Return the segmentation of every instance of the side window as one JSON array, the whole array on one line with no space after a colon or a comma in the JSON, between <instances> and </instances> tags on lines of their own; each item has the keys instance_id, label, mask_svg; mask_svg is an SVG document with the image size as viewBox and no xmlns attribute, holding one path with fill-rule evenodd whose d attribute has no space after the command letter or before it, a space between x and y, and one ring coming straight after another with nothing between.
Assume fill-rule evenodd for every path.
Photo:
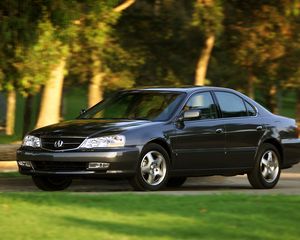
<instances>
[{"instance_id":1,"label":"side window","mask_svg":"<svg viewBox=\"0 0 300 240\"><path fill-rule=\"evenodd\" d=\"M200 112L200 118L198 119L212 119L217 118L217 110L210 92L204 92L193 95L192 97L191 97L184 108L184 110L199 110Z\"/></svg>"},{"instance_id":2,"label":"side window","mask_svg":"<svg viewBox=\"0 0 300 240\"><path fill-rule=\"evenodd\" d=\"M244 101L245 103L248 115L249 116L255 116L256 115L256 111L254 107L248 103L249 102Z\"/></svg>"},{"instance_id":3,"label":"side window","mask_svg":"<svg viewBox=\"0 0 300 240\"><path fill-rule=\"evenodd\" d=\"M215 92L220 108L223 117L227 118L232 117L237 117L246 116L248 115L247 112L243 99L236 95L231 93L225 92Z\"/></svg>"}]
</instances>

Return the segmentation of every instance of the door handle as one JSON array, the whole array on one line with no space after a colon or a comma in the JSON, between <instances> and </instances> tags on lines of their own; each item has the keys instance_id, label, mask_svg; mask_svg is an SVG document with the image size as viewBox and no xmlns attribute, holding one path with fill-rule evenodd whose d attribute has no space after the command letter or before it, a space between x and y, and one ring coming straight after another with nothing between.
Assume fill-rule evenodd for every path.
<instances>
[{"instance_id":1,"label":"door handle","mask_svg":"<svg viewBox=\"0 0 300 240\"><path fill-rule=\"evenodd\" d=\"M259 131L263 130L263 126L258 126L257 125L256 130Z\"/></svg>"},{"instance_id":2,"label":"door handle","mask_svg":"<svg viewBox=\"0 0 300 240\"><path fill-rule=\"evenodd\" d=\"M216 128L216 133L219 133L217 134L223 133L224 130L221 128L217 129Z\"/></svg>"}]
</instances>

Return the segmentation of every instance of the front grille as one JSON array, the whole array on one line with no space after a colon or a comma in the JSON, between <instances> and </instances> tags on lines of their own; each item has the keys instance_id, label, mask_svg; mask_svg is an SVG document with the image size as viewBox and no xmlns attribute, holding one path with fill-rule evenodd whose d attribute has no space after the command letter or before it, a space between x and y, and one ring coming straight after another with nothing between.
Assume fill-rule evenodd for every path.
<instances>
[{"instance_id":1,"label":"front grille","mask_svg":"<svg viewBox=\"0 0 300 240\"><path fill-rule=\"evenodd\" d=\"M87 169L87 163L85 162L69 162L51 161L33 161L32 164L35 170L44 171L54 171L58 172L79 171L83 171Z\"/></svg>"},{"instance_id":2,"label":"front grille","mask_svg":"<svg viewBox=\"0 0 300 240\"><path fill-rule=\"evenodd\" d=\"M53 138L41 137L41 142L42 146L44 149L55 150L60 150L73 149L79 147L85 138L81 137L68 137L70 138L64 137L61 138L57 137ZM57 144L54 144L59 141L62 141L62 146L58 146Z\"/></svg>"}]
</instances>

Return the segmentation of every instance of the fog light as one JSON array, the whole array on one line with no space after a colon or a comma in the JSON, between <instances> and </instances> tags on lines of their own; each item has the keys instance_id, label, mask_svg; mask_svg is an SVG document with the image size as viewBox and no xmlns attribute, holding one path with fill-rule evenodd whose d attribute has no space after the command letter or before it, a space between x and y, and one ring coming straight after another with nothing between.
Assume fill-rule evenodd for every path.
<instances>
[{"instance_id":1,"label":"fog light","mask_svg":"<svg viewBox=\"0 0 300 240\"><path fill-rule=\"evenodd\" d=\"M18 161L18 164L23 167L31 168L32 166L30 161Z\"/></svg>"},{"instance_id":2,"label":"fog light","mask_svg":"<svg viewBox=\"0 0 300 240\"><path fill-rule=\"evenodd\" d=\"M109 163L97 162L90 162L88 165L88 169L106 169L108 168L110 164Z\"/></svg>"}]
</instances>

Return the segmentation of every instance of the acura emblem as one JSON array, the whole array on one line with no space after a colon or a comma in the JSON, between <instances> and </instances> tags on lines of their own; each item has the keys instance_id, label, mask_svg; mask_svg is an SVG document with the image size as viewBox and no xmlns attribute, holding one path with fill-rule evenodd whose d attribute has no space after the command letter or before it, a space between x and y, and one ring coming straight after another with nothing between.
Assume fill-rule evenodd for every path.
<instances>
[{"instance_id":1,"label":"acura emblem","mask_svg":"<svg viewBox=\"0 0 300 240\"><path fill-rule=\"evenodd\" d=\"M64 142L62 140L58 140L54 142L54 146L55 148L59 148L63 146Z\"/></svg>"}]
</instances>

